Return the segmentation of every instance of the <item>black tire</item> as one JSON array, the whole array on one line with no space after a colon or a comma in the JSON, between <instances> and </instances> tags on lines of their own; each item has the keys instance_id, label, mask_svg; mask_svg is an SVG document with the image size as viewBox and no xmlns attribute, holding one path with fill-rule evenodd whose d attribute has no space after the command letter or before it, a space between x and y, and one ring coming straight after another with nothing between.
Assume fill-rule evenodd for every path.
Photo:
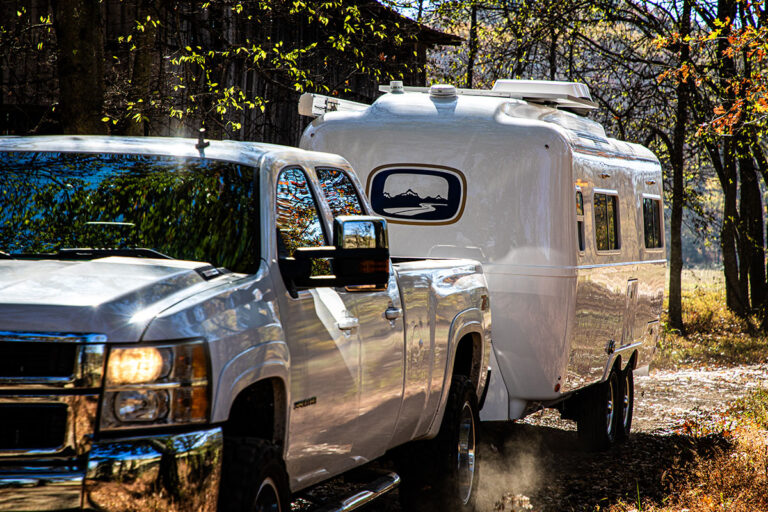
<instances>
[{"instance_id":1,"label":"black tire","mask_svg":"<svg viewBox=\"0 0 768 512\"><path fill-rule=\"evenodd\" d=\"M634 385L633 370L630 363L624 371L620 373L619 389L620 391L619 396L620 414L617 415L617 440L625 440L629 437L631 429L634 403Z\"/></svg>"},{"instance_id":2,"label":"black tire","mask_svg":"<svg viewBox=\"0 0 768 512\"><path fill-rule=\"evenodd\" d=\"M605 382L598 384L589 389L581 400L577 424L578 436L582 444L587 451L599 451L607 449L614 444L617 438L617 428L619 423L617 419L619 412L618 402L619 392L619 376L614 369Z\"/></svg>"},{"instance_id":3,"label":"black tire","mask_svg":"<svg viewBox=\"0 0 768 512\"><path fill-rule=\"evenodd\" d=\"M402 508L407 511L474 511L479 480L477 456L479 416L476 396L473 383L466 376L454 376L451 386L442 423L437 437L431 440L412 443L401 448L396 458L399 473L401 477L400 498Z\"/></svg>"},{"instance_id":4,"label":"black tire","mask_svg":"<svg viewBox=\"0 0 768 512\"><path fill-rule=\"evenodd\" d=\"M279 447L266 440L242 437L225 438L222 471L222 480L219 495L219 510L226 512L290 512L290 495L288 477Z\"/></svg>"}]
</instances>

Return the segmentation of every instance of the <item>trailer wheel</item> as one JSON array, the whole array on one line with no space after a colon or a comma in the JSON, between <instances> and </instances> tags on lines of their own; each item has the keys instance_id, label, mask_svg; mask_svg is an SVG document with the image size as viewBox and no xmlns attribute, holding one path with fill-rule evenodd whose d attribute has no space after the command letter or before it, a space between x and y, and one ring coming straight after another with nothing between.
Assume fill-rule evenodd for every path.
<instances>
[{"instance_id":1,"label":"trailer wheel","mask_svg":"<svg viewBox=\"0 0 768 512\"><path fill-rule=\"evenodd\" d=\"M431 440L412 443L402 447L396 455L398 470L402 480L400 486L400 502L405 511L471 511L475 509L476 493L478 485L478 467L476 463L478 440L479 414L473 383L467 377L458 375L453 378L443 420L437 437Z\"/></svg>"},{"instance_id":2,"label":"trailer wheel","mask_svg":"<svg viewBox=\"0 0 768 512\"><path fill-rule=\"evenodd\" d=\"M628 438L630 433L633 415L634 397L634 388L633 369L629 364L626 369L620 374L620 392L619 396L621 401L621 413L618 418L617 437L618 440L623 440Z\"/></svg>"},{"instance_id":3,"label":"trailer wheel","mask_svg":"<svg viewBox=\"0 0 768 512\"><path fill-rule=\"evenodd\" d=\"M221 485L219 495L219 511L280 512L290 512L290 503L288 477L279 447L267 440L241 437L225 438L224 447Z\"/></svg>"},{"instance_id":4,"label":"trailer wheel","mask_svg":"<svg viewBox=\"0 0 768 512\"><path fill-rule=\"evenodd\" d=\"M606 382L595 385L582 400L577 424L578 436L584 447L589 451L598 451L608 449L616 440L619 423L618 416L621 412L620 401L619 377L616 371L612 370Z\"/></svg>"}]
</instances>

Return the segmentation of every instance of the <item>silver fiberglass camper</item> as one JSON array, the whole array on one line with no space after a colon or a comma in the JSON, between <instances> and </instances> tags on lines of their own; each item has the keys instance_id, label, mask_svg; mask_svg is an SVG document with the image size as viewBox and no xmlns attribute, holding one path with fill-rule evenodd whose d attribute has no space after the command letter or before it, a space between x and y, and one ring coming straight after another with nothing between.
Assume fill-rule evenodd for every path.
<instances>
[{"instance_id":1,"label":"silver fiberglass camper","mask_svg":"<svg viewBox=\"0 0 768 512\"><path fill-rule=\"evenodd\" d=\"M491 90L469 90L441 84L426 88L403 87L398 81L380 89L386 93L370 106L308 93L301 98L300 113L317 117L305 131L301 143L302 148L341 154L352 164L366 188L375 212L389 220L391 255L403 258L472 258L482 262L489 284L494 322L491 383L480 418L492 421L518 419L541 407L558 407L565 417L577 420L581 439L592 449L604 448L627 435L631 426L634 388L633 372L647 371L658 337L666 266L661 167L658 160L646 147L609 138L601 125L585 116L596 107L585 84L558 82L499 80Z\"/></svg>"}]
</instances>

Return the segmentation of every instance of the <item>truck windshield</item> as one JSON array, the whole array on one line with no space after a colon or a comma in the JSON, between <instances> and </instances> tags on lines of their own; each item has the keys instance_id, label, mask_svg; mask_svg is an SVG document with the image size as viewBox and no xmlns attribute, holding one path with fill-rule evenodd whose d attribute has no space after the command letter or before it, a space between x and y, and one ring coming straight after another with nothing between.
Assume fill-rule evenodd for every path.
<instances>
[{"instance_id":1,"label":"truck windshield","mask_svg":"<svg viewBox=\"0 0 768 512\"><path fill-rule=\"evenodd\" d=\"M91 248L96 250L80 252L85 260L108 255L112 249L119 255L161 257L205 262L237 272L255 273L260 258L257 184L255 169L245 165L207 159L148 155L6 152L0 152L0 258L55 258L61 254L74 254L72 248Z\"/></svg>"}]
</instances>

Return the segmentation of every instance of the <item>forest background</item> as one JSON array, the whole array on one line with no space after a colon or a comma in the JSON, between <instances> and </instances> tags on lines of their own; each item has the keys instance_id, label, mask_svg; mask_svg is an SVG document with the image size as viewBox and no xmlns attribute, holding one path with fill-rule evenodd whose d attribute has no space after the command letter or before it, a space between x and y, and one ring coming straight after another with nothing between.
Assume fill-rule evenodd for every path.
<instances>
[{"instance_id":1,"label":"forest background","mask_svg":"<svg viewBox=\"0 0 768 512\"><path fill-rule=\"evenodd\" d=\"M768 116L768 13L764 0L513 0L465 1L385 0L381 1L223 0L185 2L172 0L5 0L0 6L0 133L59 133L188 135L205 125L211 137L293 143L307 119L299 119L295 108L300 92L316 92L369 102L377 95L377 85L399 78L411 86L440 81L464 87L489 88L499 78L547 79L585 82L601 109L589 115L603 124L610 136L648 146L658 155L664 169L669 260L669 327L682 331L681 272L684 266L714 266L724 269L727 306L756 330L768 330L768 286L765 252L765 210L768 173Z\"/></svg>"}]
</instances>

